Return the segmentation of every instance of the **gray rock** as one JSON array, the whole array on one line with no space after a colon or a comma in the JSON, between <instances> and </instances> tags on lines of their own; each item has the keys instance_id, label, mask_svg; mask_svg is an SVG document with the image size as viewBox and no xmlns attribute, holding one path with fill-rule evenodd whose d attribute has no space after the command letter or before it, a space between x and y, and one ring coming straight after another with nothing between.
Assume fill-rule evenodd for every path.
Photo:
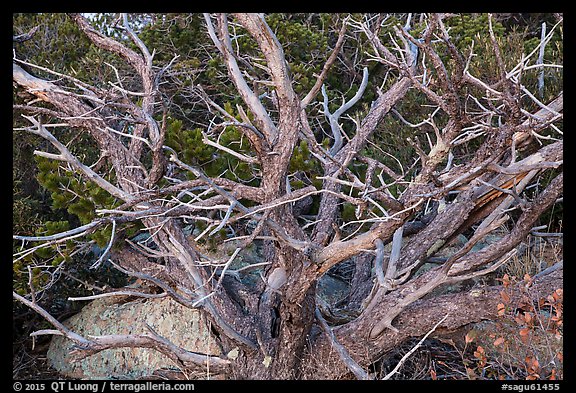
<instances>
[{"instance_id":1,"label":"gray rock","mask_svg":"<svg viewBox=\"0 0 576 393\"><path fill-rule=\"evenodd\" d=\"M220 351L211 334L205 319L199 312L182 306L169 298L138 300L125 303L115 303L115 299L105 298L92 301L77 314L63 323L80 335L89 338L89 335L128 334L144 334L149 332L146 327L148 323L157 333L176 344L190 351L219 355ZM156 350L141 348L122 348L105 350L76 362L72 362L70 354L74 344L69 340L56 335L52 340L47 355L50 365L65 376L77 379L134 379L150 376L158 369L178 370L178 366L169 358Z\"/></svg>"},{"instance_id":2,"label":"gray rock","mask_svg":"<svg viewBox=\"0 0 576 393\"><path fill-rule=\"evenodd\" d=\"M318 280L317 295L325 301L332 306L336 304L344 297L349 294L349 284L328 274L325 274Z\"/></svg>"}]
</instances>

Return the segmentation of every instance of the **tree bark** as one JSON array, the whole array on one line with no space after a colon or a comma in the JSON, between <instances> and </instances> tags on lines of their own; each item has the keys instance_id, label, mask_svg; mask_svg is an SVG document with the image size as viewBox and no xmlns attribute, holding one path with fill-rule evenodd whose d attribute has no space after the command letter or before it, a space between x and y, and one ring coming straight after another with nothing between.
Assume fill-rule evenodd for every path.
<instances>
[{"instance_id":1,"label":"tree bark","mask_svg":"<svg viewBox=\"0 0 576 393\"><path fill-rule=\"evenodd\" d=\"M362 326L345 325L333 328L334 333L339 341L360 365L365 367L388 352L392 351L410 338L424 336L443 316L448 314L447 318L436 330L432 337L447 335L466 325L484 320L494 320L498 318L498 304L502 302L500 294L505 286L499 285L472 289L466 292L438 296L428 299L422 299L413 303L396 319L395 324L398 328L398 333L388 330L375 340L369 339L364 332L370 330L370 325ZM310 346L304 367L308 369L306 376L311 379L334 379L343 378L350 374L350 370L340 360L325 335L317 333ZM527 294L534 302L549 295L559 288L563 288L563 273L561 269L537 279L527 290L522 282L514 286L507 291L511 298L511 305L520 303ZM331 364L329 370L323 365Z\"/></svg>"},{"instance_id":2,"label":"tree bark","mask_svg":"<svg viewBox=\"0 0 576 393\"><path fill-rule=\"evenodd\" d=\"M65 123L44 125L33 117L24 116L33 126L21 128L45 139L59 154L36 150L37 155L62 162L118 199L113 208L95 210L100 217L88 225L50 236L14 236L14 240L44 242L50 247L91 233L105 224L141 223L152 237L154 262L139 260L134 252L118 252L127 259L117 265L122 272L151 283L184 306L201 309L208 317L222 352L203 365L202 354L191 354L153 335L85 338L69 331L33 301L14 293L14 298L39 312L58 328L57 332L86 347L86 353L124 346L155 347L179 362L186 358L198 367L209 367L210 362L231 379L270 379L341 378L354 369L356 376L367 377L359 368L366 368L411 337L424 335L446 315L435 335L451 331L472 322L496 317L500 286L484 287L480 291L431 296L436 288L494 272L529 233L538 219L562 197L563 141L537 133L559 131L554 123L562 118L562 92L548 106L536 100L531 110L519 108L527 96L510 82L521 75L514 69L507 73L491 26L491 41L500 68L490 86L470 74L443 24L446 14L431 15L419 39L410 34L410 17L404 29L395 26L394 44L403 43L405 49L392 53L379 39L382 26L346 18L333 52L309 94L299 98L285 49L262 14L204 14L206 32L235 92L224 91L222 97L238 96L237 109L242 122L202 92L197 95L225 121L213 128L214 113L204 115L210 119L203 141L216 149L211 159L232 157L249 165L254 179L243 181L228 160L226 171L235 174L239 181L206 176L207 167L165 145L168 110L158 113L162 74L172 63L160 71L143 41L130 28L127 14L123 15L125 33L137 50L95 29L80 13L69 15L95 47L118 57L136 73L138 93L121 89L122 105L116 105L118 85L106 80L88 96L100 106L88 106L75 78L64 77L68 84L34 77L13 60L13 84L35 99L20 107ZM331 115L323 83L344 45L346 23L353 25L359 43L366 36L373 50L367 60L380 63L374 70L374 91L379 97L371 103L361 102L355 116L356 129L345 139L338 118L360 100L368 84L368 66L365 70L356 95ZM415 125L398 115L414 134L409 138L416 153L410 162L400 163L402 177L387 167L381 157L362 157L363 151L389 112L401 107L411 89L436 110ZM356 260L349 299L337 305L353 316L329 331L315 319L325 307L317 298L317 283L333 266ZM58 126L90 135L113 169L105 175L85 164L48 130ZM304 140L321 168L306 175L309 186L291 192L291 162L298 142ZM237 127L256 155L248 155L214 141L208 131ZM464 230L472 233L468 242L434 268L423 272L419 268ZM211 256L201 243L222 231L240 246L230 255ZM235 271L228 269L240 250L257 239L263 243L263 258ZM562 268L536 279L529 292L537 299L562 286ZM477 242L508 220L511 230L505 237L477 252L471 252ZM294 202L304 198L319 198L317 215L303 218L294 213ZM546 170L556 171L545 187L520 196L532 180ZM345 202L357 204L358 220L340 225L340 206ZM323 132L310 127L328 125L335 143L328 149L317 143ZM208 223L209 227L199 235L187 236L183 226L190 221ZM310 103L322 88L325 120L316 114ZM258 283L246 284L240 270L258 267ZM546 144L517 162L517 155L536 139ZM242 34L257 44L244 57L238 44ZM274 100L270 105L248 82L266 87ZM438 47L452 53L455 66L445 67ZM238 226L256 222L256 228L238 235ZM512 298L518 300L526 288L516 285ZM391 256L383 256L384 243L393 242ZM356 161L368 165L364 174L354 168ZM339 237L349 223L355 230L343 238ZM429 147L421 147L417 139L425 134ZM114 128L126 122L131 124L129 132ZM322 180L322 188L315 188L314 176ZM417 53L425 53L425 59L416 59ZM168 166L176 175L165 174ZM113 246L114 233L106 253Z\"/></svg>"}]
</instances>

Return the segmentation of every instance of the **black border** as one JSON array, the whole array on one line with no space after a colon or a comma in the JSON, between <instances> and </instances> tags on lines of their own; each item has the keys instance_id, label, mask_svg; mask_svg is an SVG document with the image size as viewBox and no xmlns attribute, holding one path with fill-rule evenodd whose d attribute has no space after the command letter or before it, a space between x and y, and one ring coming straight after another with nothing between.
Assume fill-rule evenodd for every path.
<instances>
[{"instance_id":1,"label":"black border","mask_svg":"<svg viewBox=\"0 0 576 393\"><path fill-rule=\"evenodd\" d=\"M238 1L233 3L215 2L208 4L201 2L165 1L131 3L102 1L94 2L59 2L51 1L39 3L28 2L8 3L13 12L94 12L99 11L116 12L233 12L389 12L423 11L446 12L531 12L562 12L565 19L564 30L565 47L570 49L564 53L564 66L569 69L564 75L564 84L570 86L574 79L573 72L573 53L576 48L575 14L564 10L566 3L558 2L525 1L516 3L499 2L492 4L475 2L443 3L436 2L414 3L379 1L319 2L295 0L260 3ZM331 381L209 381L193 380L194 392L201 392L205 389L249 389L253 391L268 391L276 387L316 389L330 389L334 388L372 390L404 388L409 389L437 389L443 391L455 391L462 393L463 389L475 388L486 389L486 392L503 391L503 384L530 386L534 386L530 391L548 391L543 385L557 384L562 391L574 384L575 361L573 356L574 338L572 334L564 335L564 380L560 381L415 381L411 380L399 381L347 381L343 380ZM574 286L564 285L564 331L574 332ZM18 382L39 387L44 383L44 390L35 389L34 391L51 391L50 384L56 380L14 380L7 375L3 379L15 392L14 383ZM564 107L569 109L563 113L567 120L564 124L575 124L573 120L574 106L569 104L574 95L570 89L563 99L568 100ZM574 263L570 258L564 268L567 285L575 270ZM572 221L566 216L563 220L565 233L564 238L571 239L572 233ZM99 392L111 391L109 387L104 389L105 381L76 381L80 383L97 384ZM8 254L2 265L5 270L4 278L12 277L12 270L9 264ZM575 138L576 130L565 127L568 131L564 138L569 142L568 150L570 153L571 140ZM567 186L564 191L564 198L570 198L572 177L567 177ZM5 285L6 289L2 304L8 305L10 282ZM565 215L569 216L573 209L571 205L564 204ZM2 165L4 175L8 178L10 165ZM146 381L115 381L130 384L139 384ZM173 386L184 381L161 381ZM6 211L10 208L9 202L5 201L2 205ZM12 371L8 364L3 369L6 374ZM10 353L7 349L2 352L7 359ZM564 250L570 254L572 248L564 246ZM9 87L2 90L8 98ZM11 250L11 246L4 248L6 254ZM8 59L8 47L3 51ZM568 172L574 166L567 164ZM8 46L8 33L4 37ZM13 126L7 123L7 131ZM7 152L3 158L9 160ZM6 20L11 15L6 13ZM3 238L10 239L7 234ZM5 22L4 26L12 25ZM8 219L4 220L6 227Z\"/></svg>"}]
</instances>

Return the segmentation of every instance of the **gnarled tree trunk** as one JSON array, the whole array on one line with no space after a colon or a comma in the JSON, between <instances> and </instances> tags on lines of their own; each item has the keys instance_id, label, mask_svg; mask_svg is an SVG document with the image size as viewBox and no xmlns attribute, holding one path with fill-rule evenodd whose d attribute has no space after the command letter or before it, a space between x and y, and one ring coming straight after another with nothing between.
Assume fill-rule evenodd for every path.
<instances>
[{"instance_id":1,"label":"gnarled tree trunk","mask_svg":"<svg viewBox=\"0 0 576 393\"><path fill-rule=\"evenodd\" d=\"M44 242L50 246L112 224L113 236L100 264L109 258L123 273L142 280L186 307L201 309L210 321L223 353L207 357L176 346L156 334L82 337L55 320L34 299L14 293L14 297L44 315L57 329L38 332L63 335L81 346L77 356L88 356L105 349L126 346L153 348L171 357L184 369L211 369L233 379L271 379L340 378L351 373L360 378L370 378L367 368L410 337L421 336L433 329L442 333L496 315L499 286L485 287L480 295L469 292L433 296L435 289L491 273L504 265L541 217L562 197L563 141L554 137L542 138L540 133L558 130L563 108L562 93L548 103L540 102L521 85L521 72L506 65L490 23L490 43L498 70L489 83L470 74L468 63L452 41L444 24L451 15L430 14L418 38L410 33L411 22L395 28L396 49L384 45L380 28L362 20L345 19L332 52L311 90L301 99L283 47L263 14L204 15L205 30L238 96L237 116L229 113L199 85L192 90L222 123L202 131L203 143L215 148L214 157L231 157L248 166L257 181L247 182L206 174L206 169L187 160L165 142L170 102L161 109L161 82L172 63L158 64L123 14L123 30L133 46L98 31L80 14L69 15L94 46L116 56L136 73L137 80L130 89L109 81L96 87L64 74L57 80L35 77L27 70L36 66L15 58L13 66L14 87L34 100L18 107L28 125L22 128L45 139L56 153L37 151L38 156L59 161L114 196L119 204L102 210L90 224L51 236L14 236L15 240ZM331 113L328 93L322 88L324 118L311 108L338 56L351 24L355 35L368 42L370 55L387 73L383 76L375 71L372 82L377 98L357 112L355 123L341 116L361 99L370 76L366 67L356 95ZM393 171L381 156L374 158L363 153L393 113L412 129L423 127L430 148L423 148L413 136L414 160ZM353 260L357 261L349 303L328 304L318 297L317 282L329 271ZM91 136L109 164L112 175L91 168L51 131L63 126ZM142 222L154 246L136 247L133 265L116 261L108 253L124 223ZM303 187L294 188L291 160L300 141L305 143L321 171ZM231 227L238 248L230 254L211 255L203 240ZM403 118L398 109L414 95L436 109L415 125ZM249 154L219 140L212 130L235 126L250 145ZM463 232L469 237L464 245L430 270L421 269L426 262ZM233 267L238 254L256 241L262 243L263 257L249 266ZM561 269L534 281L533 296L545 296L548 287L561 287ZM510 234L480 251L472 249L483 237L506 223ZM316 201L312 218L295 212L294 205L307 197ZM255 55L241 54L235 29L250 37ZM555 173L544 187L523 193L544 171ZM184 228L191 221L208 223L208 229L190 235ZM356 219L344 222L341 209L344 202L354 207ZM318 124L325 126L333 148L318 142L325 137ZM255 222L245 235L237 235L234 229ZM269 100L255 90L257 84L265 87ZM121 121L131 123L129 130L119 128ZM256 280L247 280L250 271L257 271ZM533 100L524 108L522 95ZM469 155L460 148L468 142Z\"/></svg>"}]
</instances>

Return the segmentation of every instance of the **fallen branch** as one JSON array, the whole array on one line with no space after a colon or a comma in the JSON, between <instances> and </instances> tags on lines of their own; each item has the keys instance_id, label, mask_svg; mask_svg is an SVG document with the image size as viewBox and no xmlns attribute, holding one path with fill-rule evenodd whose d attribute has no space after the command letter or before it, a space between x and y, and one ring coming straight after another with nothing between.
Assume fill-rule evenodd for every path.
<instances>
[{"instance_id":1,"label":"fallen branch","mask_svg":"<svg viewBox=\"0 0 576 393\"><path fill-rule=\"evenodd\" d=\"M357 364L347 351L337 340L332 330L328 325L326 321L322 316L318 308L317 308L315 312L316 319L319 321L320 325L325 333L329 339L332 346L335 349L343 363L350 369L359 380L373 380L364 369Z\"/></svg>"},{"instance_id":2,"label":"fallen branch","mask_svg":"<svg viewBox=\"0 0 576 393\"><path fill-rule=\"evenodd\" d=\"M449 315L450 314L446 314L439 322L434 325L432 329L426 333L418 343L408 352L404 355L393 370L382 378L384 381L389 379L398 372L400 368L409 357L422 345L429 335L433 333L440 324L446 320Z\"/></svg>"}]
</instances>

